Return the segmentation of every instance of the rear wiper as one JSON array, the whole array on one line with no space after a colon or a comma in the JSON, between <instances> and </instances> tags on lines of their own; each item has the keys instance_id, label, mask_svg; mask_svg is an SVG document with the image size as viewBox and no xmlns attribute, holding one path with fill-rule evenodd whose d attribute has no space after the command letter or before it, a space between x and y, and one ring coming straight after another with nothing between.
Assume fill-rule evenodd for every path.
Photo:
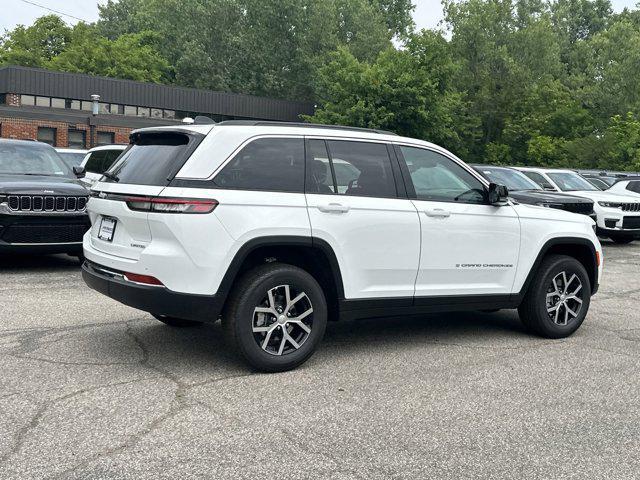
<instances>
[{"instance_id":1,"label":"rear wiper","mask_svg":"<svg viewBox=\"0 0 640 480\"><path fill-rule=\"evenodd\" d=\"M115 182L119 182L120 180L118 176L114 174L108 173L110 172L105 172L104 171L103 176Z\"/></svg>"}]
</instances>

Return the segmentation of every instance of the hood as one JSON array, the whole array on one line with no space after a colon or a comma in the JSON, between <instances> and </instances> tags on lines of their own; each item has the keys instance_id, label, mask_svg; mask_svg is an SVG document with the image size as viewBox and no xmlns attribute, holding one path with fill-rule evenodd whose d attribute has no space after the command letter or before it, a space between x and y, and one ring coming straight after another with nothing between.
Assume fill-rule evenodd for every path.
<instances>
[{"instance_id":1,"label":"hood","mask_svg":"<svg viewBox=\"0 0 640 480\"><path fill-rule=\"evenodd\" d=\"M638 198L628 195L619 193L615 193L607 191L572 191L566 195L571 195L583 197L588 198L595 201L624 202L636 203L640 200Z\"/></svg>"},{"instance_id":2,"label":"hood","mask_svg":"<svg viewBox=\"0 0 640 480\"><path fill-rule=\"evenodd\" d=\"M28 195L52 195L75 196L88 196L89 192L77 179L65 177L46 176L12 175L0 174L0 193L5 194Z\"/></svg>"},{"instance_id":3,"label":"hood","mask_svg":"<svg viewBox=\"0 0 640 480\"><path fill-rule=\"evenodd\" d=\"M594 202L588 198L571 195L562 194L540 190L533 190L531 191L510 191L509 196L521 203L530 204L535 204L543 202L548 203L572 203L581 204L579 203L590 204Z\"/></svg>"}]
</instances>

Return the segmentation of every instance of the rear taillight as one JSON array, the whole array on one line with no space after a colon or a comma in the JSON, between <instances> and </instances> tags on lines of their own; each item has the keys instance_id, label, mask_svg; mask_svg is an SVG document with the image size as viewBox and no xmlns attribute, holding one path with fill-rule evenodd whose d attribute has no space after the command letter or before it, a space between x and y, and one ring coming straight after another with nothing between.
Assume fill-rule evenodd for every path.
<instances>
[{"instance_id":1,"label":"rear taillight","mask_svg":"<svg viewBox=\"0 0 640 480\"><path fill-rule=\"evenodd\" d=\"M127 205L131 210L164 213L183 213L204 214L212 212L218 206L218 201L213 199L199 199L179 198L157 197L126 197L125 201Z\"/></svg>"},{"instance_id":2,"label":"rear taillight","mask_svg":"<svg viewBox=\"0 0 640 480\"><path fill-rule=\"evenodd\" d=\"M152 276L132 273L128 272L123 273L125 280L132 282L149 285L158 286L163 286L162 282L156 278Z\"/></svg>"}]
</instances>

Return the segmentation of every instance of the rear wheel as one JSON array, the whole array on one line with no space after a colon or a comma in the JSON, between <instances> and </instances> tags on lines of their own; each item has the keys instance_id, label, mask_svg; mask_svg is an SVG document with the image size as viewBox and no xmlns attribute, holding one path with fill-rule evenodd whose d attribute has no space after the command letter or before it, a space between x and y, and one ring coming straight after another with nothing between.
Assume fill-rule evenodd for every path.
<instances>
[{"instance_id":1,"label":"rear wheel","mask_svg":"<svg viewBox=\"0 0 640 480\"><path fill-rule=\"evenodd\" d=\"M327 308L324 294L318 282L306 271L291 265L272 263L255 268L243 276L235 286L223 313L223 324L230 342L251 366L264 372L276 372L290 370L304 363L314 352L324 334L327 321Z\"/></svg>"},{"instance_id":2,"label":"rear wheel","mask_svg":"<svg viewBox=\"0 0 640 480\"><path fill-rule=\"evenodd\" d=\"M169 326L179 328L194 327L202 324L202 322L195 321L191 320L177 318L164 315L155 314L151 313L152 316L163 323Z\"/></svg>"},{"instance_id":3,"label":"rear wheel","mask_svg":"<svg viewBox=\"0 0 640 480\"><path fill-rule=\"evenodd\" d=\"M585 318L590 304L591 288L588 275L584 267L579 261L572 257L560 255L550 255L544 259L534 278L524 299L518 310L521 320L528 329L537 334L549 338L560 338L569 336L579 328Z\"/></svg>"}]
</instances>

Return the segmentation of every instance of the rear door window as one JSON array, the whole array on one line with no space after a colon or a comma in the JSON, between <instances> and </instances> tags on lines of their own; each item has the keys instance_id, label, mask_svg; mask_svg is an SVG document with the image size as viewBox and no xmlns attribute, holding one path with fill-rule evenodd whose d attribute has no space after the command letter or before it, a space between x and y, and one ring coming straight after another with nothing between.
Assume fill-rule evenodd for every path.
<instances>
[{"instance_id":1,"label":"rear door window","mask_svg":"<svg viewBox=\"0 0 640 480\"><path fill-rule=\"evenodd\" d=\"M373 197L382 197L393 198L398 197L392 170L391 162L386 145L381 143L359 142L354 141L328 140L327 142L335 177L335 188L338 194Z\"/></svg>"},{"instance_id":2,"label":"rear door window","mask_svg":"<svg viewBox=\"0 0 640 480\"><path fill-rule=\"evenodd\" d=\"M214 179L215 185L221 188L247 190L289 192L302 193L304 189L304 140L300 138L261 138L253 141L247 145L233 158L227 163Z\"/></svg>"},{"instance_id":3,"label":"rear door window","mask_svg":"<svg viewBox=\"0 0 640 480\"><path fill-rule=\"evenodd\" d=\"M202 139L203 135L193 133L171 132L151 132L149 133L134 134L130 145L108 171L109 177L104 177L102 181L129 184L166 186L180 169L195 147Z\"/></svg>"}]
</instances>

